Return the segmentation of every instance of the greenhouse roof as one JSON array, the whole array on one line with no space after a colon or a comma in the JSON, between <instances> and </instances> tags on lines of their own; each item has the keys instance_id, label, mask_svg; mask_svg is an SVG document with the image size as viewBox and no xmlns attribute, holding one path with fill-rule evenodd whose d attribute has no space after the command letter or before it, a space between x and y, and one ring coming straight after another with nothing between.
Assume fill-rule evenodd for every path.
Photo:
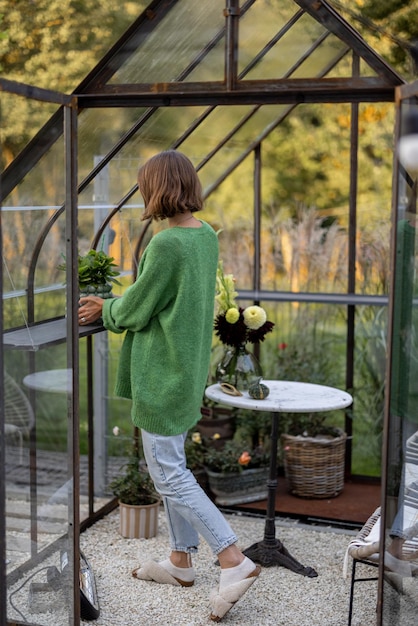
<instances>
[{"instance_id":1,"label":"greenhouse roof","mask_svg":"<svg viewBox=\"0 0 418 626\"><path fill-rule=\"evenodd\" d=\"M161 111L169 107L193 107L194 115L183 128L165 128L164 148L178 148L202 125L210 123L213 137L210 150L201 155L200 167L224 144L234 145L234 138L240 136L240 154L235 154L228 167L207 184L209 188L241 160L285 118L290 110L301 103L344 102L376 102L393 101L395 86L405 82L325 0L212 0L208 3L189 0L153 0L118 41L73 92L72 98L80 112L96 108L132 108L138 111L134 123L125 125L107 161L129 140L140 141L162 116ZM2 198L6 197L63 133L63 109L57 107L56 112L4 172L2 178ZM62 95L1 79L0 87L3 91L63 104ZM224 109L233 106L237 108L228 115Z\"/></svg>"}]
</instances>

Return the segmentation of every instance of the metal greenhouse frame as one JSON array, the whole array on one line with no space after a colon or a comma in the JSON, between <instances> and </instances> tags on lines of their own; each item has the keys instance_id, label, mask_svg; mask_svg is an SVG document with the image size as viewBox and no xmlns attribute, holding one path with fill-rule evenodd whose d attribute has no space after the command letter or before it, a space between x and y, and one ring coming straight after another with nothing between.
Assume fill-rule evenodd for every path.
<instances>
[{"instance_id":1,"label":"metal greenhouse frame","mask_svg":"<svg viewBox=\"0 0 418 626\"><path fill-rule=\"evenodd\" d=\"M4 361L12 351L28 354L28 372L36 373L39 351L61 344L66 348L66 367L71 373L66 395L68 424L67 473L71 484L68 511L68 546L73 584L68 619L74 626L80 622L78 533L116 505L110 497L97 508L94 501L100 465L94 419L96 396L103 392L95 382L95 340L99 341L100 329L87 327L79 330L77 319L78 286L76 264L79 242L78 222L83 195L97 184L115 159L142 150L141 157L147 157L146 142L152 134L149 151L172 148L179 150L199 136L199 157L194 159L197 172L204 174L204 194L208 201L250 156L253 160L252 201L251 284L239 291L239 299L256 303L320 304L343 307L346 313L345 350L345 389L354 388L355 315L358 306L387 306L388 294L356 293L356 242L359 128L359 106L365 103L395 103L395 89L406 82L368 45L356 30L325 0L283 0L279 3L260 0L214 0L198 3L191 0L153 0L70 96L0 77L0 91L5 95L55 106L55 112L1 175L1 224L4 240L8 208L13 206L13 193L24 187L22 206L41 207L44 188L27 190L46 158L56 150L62 159L53 202L49 201L47 217L35 237L24 281L15 292L6 293L0 315L3 342L0 363L0 381L4 378ZM262 281L263 143L304 104L350 105L347 237L346 286L345 292L309 292L265 288ZM50 317L37 305L46 289L39 261L50 254L46 245L62 221L67 263L66 315ZM0 605L7 606L7 589L58 548L39 544L36 428L30 435L29 503L30 507L29 557L8 576L0 567ZM79 444L80 338L86 339L88 442L88 512L80 519L80 457ZM89 235L92 247L97 247L115 218L134 200L138 186L121 179L105 210ZM88 115L101 115L107 110L122 118L115 132L104 145L99 158L92 161L99 138L88 134ZM0 399L0 557L4 563L6 550L5 503L5 408ZM263 20L277 13L281 18L271 25L272 35L258 48L240 34L246 19ZM198 134L220 109L237 112L206 146ZM148 235L149 222L134 234L131 258L133 273ZM352 418L347 414L344 425L348 436L346 474L351 475ZM23 302L12 323L5 322L4 302ZM178 115L178 126L166 124L159 116L171 109ZM277 52L285 40L299 43L295 48L286 47L289 58ZM28 390L29 400L36 406L36 391ZM2 610L0 625L11 624ZM2 289L5 295L5 274L1 272ZM351 68L344 76L342 61ZM20 308L24 309L25 323L21 323ZM65 181L65 193L61 194L60 181Z\"/></svg>"}]
</instances>

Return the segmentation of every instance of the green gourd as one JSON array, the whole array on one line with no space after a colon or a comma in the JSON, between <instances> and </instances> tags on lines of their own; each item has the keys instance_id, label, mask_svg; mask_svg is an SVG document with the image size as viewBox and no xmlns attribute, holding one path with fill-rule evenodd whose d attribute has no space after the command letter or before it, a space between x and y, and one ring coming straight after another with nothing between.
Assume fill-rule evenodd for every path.
<instances>
[{"instance_id":1,"label":"green gourd","mask_svg":"<svg viewBox=\"0 0 418 626\"><path fill-rule=\"evenodd\" d=\"M266 385L261 383L257 381L258 382L251 384L248 390L248 393L251 398L261 400L266 398L269 394L270 390Z\"/></svg>"}]
</instances>

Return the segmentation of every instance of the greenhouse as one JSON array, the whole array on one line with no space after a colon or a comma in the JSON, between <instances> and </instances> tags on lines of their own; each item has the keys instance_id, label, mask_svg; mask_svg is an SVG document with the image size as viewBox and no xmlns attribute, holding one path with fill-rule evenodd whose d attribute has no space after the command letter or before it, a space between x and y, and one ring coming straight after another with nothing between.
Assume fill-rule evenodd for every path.
<instances>
[{"instance_id":1,"label":"greenhouse","mask_svg":"<svg viewBox=\"0 0 418 626\"><path fill-rule=\"evenodd\" d=\"M355 594L368 599L375 624L410 624L418 606L418 591L414 582L418 564L417 469L417 342L415 333L417 148L409 145L418 135L418 83L394 67L374 48L367 22L358 24L346 3L321 0L154 0L130 3L123 27L70 94L3 74L0 79L2 128L1 221L2 261L0 447L0 625L19 624L129 624L106 614L103 582L92 555L89 534L119 512L114 483L133 450L141 457L141 433L132 425L130 401L115 395L114 388L124 335L106 331L102 321L79 325L78 307L92 266L99 266L112 285L100 297L119 297L137 280L140 261L152 237L166 228L166 222L141 218L146 207L137 182L138 169L159 152L175 150L189 157L202 184L204 201L202 217L218 233L220 268L233 282L238 308L261 307L272 324L265 336L245 348L258 360L257 383L238 390L238 379L219 378L225 367L225 346L219 331L213 334L207 391L202 398L201 418L185 440L189 466L208 495L232 519L266 520L264 542L273 547L282 533L291 552L288 526L280 527L280 520L292 520L306 527L343 529L350 567L367 568L367 582L356 585L343 578L343 553L338 564L344 606L338 608L338 623L332 616L307 624L362 624ZM235 492L237 477L219 494L210 482L210 468L236 444L240 455L251 446L266 453L262 484L244 496ZM273 589L277 572L290 570L286 585L316 577L315 560L309 553L289 561L265 562ZM158 613L132 618L134 624L204 624L209 620L204 605L198 616L183 614L184 623ZM243 625L255 623L250 591L224 621ZM402 546L391 569L391 529L401 523ZM293 624L283 611L281 621L260 612L260 623ZM13 124L18 152L13 155L7 128ZM159 536L165 533L163 506L158 507ZM308 439L327 443L307 452ZM325 462L323 450L332 448L335 456ZM167 585L160 585L162 603ZM12 17L4 25L12 30Z\"/></svg>"}]
</instances>

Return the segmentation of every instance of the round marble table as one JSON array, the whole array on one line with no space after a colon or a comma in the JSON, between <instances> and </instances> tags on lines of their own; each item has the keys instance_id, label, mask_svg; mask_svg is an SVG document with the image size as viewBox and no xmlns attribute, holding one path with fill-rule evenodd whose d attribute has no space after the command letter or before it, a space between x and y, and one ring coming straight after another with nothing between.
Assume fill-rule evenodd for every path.
<instances>
[{"instance_id":1,"label":"round marble table","mask_svg":"<svg viewBox=\"0 0 418 626\"><path fill-rule=\"evenodd\" d=\"M44 391L56 393L63 393L71 390L72 381L71 377L72 373L72 369L57 369L53 370L39 371L27 375L24 377L23 382L28 388L34 389L40 391Z\"/></svg>"},{"instance_id":2,"label":"round marble table","mask_svg":"<svg viewBox=\"0 0 418 626\"><path fill-rule=\"evenodd\" d=\"M277 486L277 466L278 422L280 413L306 413L327 411L348 408L352 403L352 396L346 392L336 388L309 383L288 381L270 380L263 380L270 390L269 394L266 399L260 400L251 399L247 391L240 396L232 396L223 392L219 384L210 385L204 393L210 400L237 408L261 411L271 411L272 419L271 448L267 506L264 537L262 541L254 544L244 551L248 557L264 566L281 565L297 573L310 577L318 576L314 568L302 566L286 549L282 543L275 535L275 502Z\"/></svg>"}]
</instances>

